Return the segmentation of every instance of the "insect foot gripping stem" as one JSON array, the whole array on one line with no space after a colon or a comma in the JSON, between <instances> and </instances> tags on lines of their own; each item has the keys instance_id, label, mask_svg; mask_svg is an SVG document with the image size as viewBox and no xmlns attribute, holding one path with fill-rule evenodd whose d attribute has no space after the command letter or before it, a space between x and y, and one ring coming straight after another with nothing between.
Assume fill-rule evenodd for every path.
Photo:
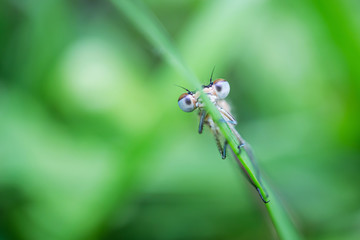
<instances>
[{"instance_id":1,"label":"insect foot gripping stem","mask_svg":"<svg viewBox=\"0 0 360 240\"><path fill-rule=\"evenodd\" d=\"M262 200L265 204L270 202L270 200L266 201L261 193L260 189L258 188L256 188L256 189L260 196ZM268 197L268 196L267 195L267 197Z\"/></svg>"},{"instance_id":2,"label":"insect foot gripping stem","mask_svg":"<svg viewBox=\"0 0 360 240\"><path fill-rule=\"evenodd\" d=\"M241 152L241 148L245 146L245 143L243 142L241 142L239 146L238 144L238 149L239 151L238 153L240 156Z\"/></svg>"}]
</instances>

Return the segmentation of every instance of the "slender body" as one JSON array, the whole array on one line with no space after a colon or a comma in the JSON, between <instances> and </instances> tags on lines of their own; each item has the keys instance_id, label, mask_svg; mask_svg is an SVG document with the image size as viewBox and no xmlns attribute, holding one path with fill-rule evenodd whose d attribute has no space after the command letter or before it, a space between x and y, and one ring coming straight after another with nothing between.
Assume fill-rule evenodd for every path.
<instances>
[{"instance_id":1,"label":"slender body","mask_svg":"<svg viewBox=\"0 0 360 240\"><path fill-rule=\"evenodd\" d=\"M179 96L178 103L179 107L186 112L191 112L199 108L199 115L200 119L198 132L202 133L204 124L209 127L215 138L218 149L223 159L226 159L227 140L222 135L219 128L208 113L207 113L203 102L200 96L200 91L203 91L208 97L212 103L216 106L222 117L224 122L228 125L232 132L236 137L239 143L238 148L240 152L243 147L249 157L255 169L255 173L260 183L260 175L250 147L244 140L234 127L237 123L231 112L230 105L224 100L228 95L230 91L230 85L225 79L216 79L214 82L211 75L210 84L202 86L204 87L199 91L194 92L184 88L187 92ZM264 199L258 187L253 182L235 154L233 154L240 166L244 171L251 184L255 187L263 201L267 203Z\"/></svg>"}]
</instances>

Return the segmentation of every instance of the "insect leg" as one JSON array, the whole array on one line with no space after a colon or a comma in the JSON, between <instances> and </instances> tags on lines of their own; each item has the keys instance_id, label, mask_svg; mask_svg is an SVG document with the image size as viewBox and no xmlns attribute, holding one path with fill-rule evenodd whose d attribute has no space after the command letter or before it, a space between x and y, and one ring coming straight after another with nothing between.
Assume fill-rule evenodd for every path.
<instances>
[{"instance_id":1,"label":"insect leg","mask_svg":"<svg viewBox=\"0 0 360 240\"><path fill-rule=\"evenodd\" d=\"M216 126L214 122L210 117L209 119L208 117L207 122L215 138L216 143L221 156L222 156L223 160L224 158L224 149L221 144L220 139L220 133L217 126Z\"/></svg>"},{"instance_id":2,"label":"insect leg","mask_svg":"<svg viewBox=\"0 0 360 240\"><path fill-rule=\"evenodd\" d=\"M223 148L222 157L222 159L225 159L226 157L226 151L228 144L227 140L225 140Z\"/></svg>"},{"instance_id":3,"label":"insect leg","mask_svg":"<svg viewBox=\"0 0 360 240\"><path fill-rule=\"evenodd\" d=\"M218 131L217 131L213 133L215 134L214 135L218 149L222 157L223 160L226 156L224 158L224 151L225 151L221 144Z\"/></svg>"},{"instance_id":4,"label":"insect leg","mask_svg":"<svg viewBox=\"0 0 360 240\"><path fill-rule=\"evenodd\" d=\"M265 204L269 202L270 202L270 200L266 201L261 193L260 189L258 188L256 188L256 189L260 196L262 200ZM264 188L264 190L265 190L265 189ZM267 195L267 197L268 197L268 196Z\"/></svg>"},{"instance_id":5,"label":"insect leg","mask_svg":"<svg viewBox=\"0 0 360 240\"><path fill-rule=\"evenodd\" d=\"M199 114L201 114L200 117L199 127L198 131L200 135L201 134L203 130L204 121L206 116L206 112L204 111L203 111Z\"/></svg>"},{"instance_id":6,"label":"insect leg","mask_svg":"<svg viewBox=\"0 0 360 240\"><path fill-rule=\"evenodd\" d=\"M240 156L241 152L241 148L245 146L245 142L240 141L240 144L238 146L238 151L239 149L238 153Z\"/></svg>"}]
</instances>

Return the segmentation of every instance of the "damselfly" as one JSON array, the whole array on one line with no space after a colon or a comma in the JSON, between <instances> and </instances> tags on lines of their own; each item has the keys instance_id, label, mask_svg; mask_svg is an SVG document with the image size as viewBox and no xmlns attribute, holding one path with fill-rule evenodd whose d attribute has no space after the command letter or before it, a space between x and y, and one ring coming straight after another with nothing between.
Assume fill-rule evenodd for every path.
<instances>
[{"instance_id":1,"label":"damselfly","mask_svg":"<svg viewBox=\"0 0 360 240\"><path fill-rule=\"evenodd\" d=\"M180 109L186 112L191 112L199 108L199 115L200 119L198 131L201 135L204 124L208 125L215 138L217 146L222 158L226 159L226 152L228 144L227 140L223 137L218 126L207 112L201 96L200 91L206 94L212 104L214 104L220 113L223 119L222 120L228 125L232 132L236 137L239 143L238 147L239 153L243 148L248 156L256 172L256 177L260 184L260 176L259 171L250 147L236 130L234 126L238 123L230 112L230 106L225 99L228 95L230 91L230 84L224 79L218 79L212 81L213 71L210 78L210 83L207 85L203 85L201 90L197 91L191 91L183 87L187 92L180 95L178 102ZM247 172L235 154L233 155L246 174L250 182L256 189L260 195L261 199L266 203L267 203L261 193L258 186L252 181ZM223 138L223 144L221 143Z\"/></svg>"}]
</instances>

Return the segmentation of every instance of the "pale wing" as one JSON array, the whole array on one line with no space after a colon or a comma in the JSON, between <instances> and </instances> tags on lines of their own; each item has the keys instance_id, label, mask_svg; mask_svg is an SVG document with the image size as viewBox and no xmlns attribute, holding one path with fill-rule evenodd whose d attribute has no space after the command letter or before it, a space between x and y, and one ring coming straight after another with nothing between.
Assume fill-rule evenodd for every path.
<instances>
[{"instance_id":1,"label":"pale wing","mask_svg":"<svg viewBox=\"0 0 360 240\"><path fill-rule=\"evenodd\" d=\"M253 153L250 145L243 139L239 133L235 128L235 126L237 123L233 116L227 111L219 106L217 106L218 109L223 117L225 121L228 125L232 132L236 137L239 142L239 147L241 147L244 149L248 156L252 164L255 169L256 173L256 177L260 179L259 176L259 172L255 157Z\"/></svg>"}]
</instances>

